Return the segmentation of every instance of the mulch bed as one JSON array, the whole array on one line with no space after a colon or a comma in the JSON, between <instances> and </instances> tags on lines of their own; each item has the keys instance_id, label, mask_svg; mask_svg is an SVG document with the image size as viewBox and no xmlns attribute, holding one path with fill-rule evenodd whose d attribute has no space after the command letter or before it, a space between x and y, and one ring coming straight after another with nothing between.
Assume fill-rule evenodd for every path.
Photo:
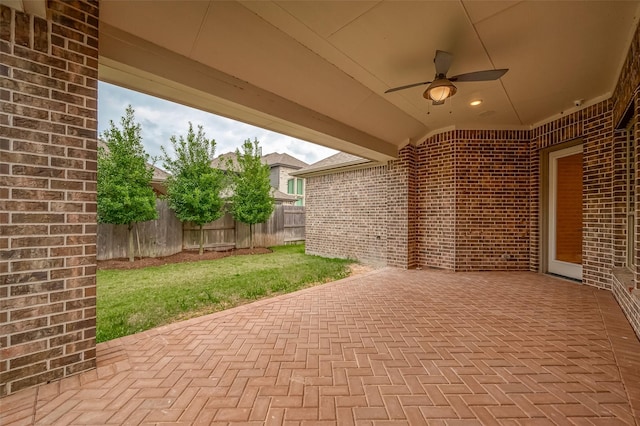
<instances>
[{"instance_id":1,"label":"mulch bed","mask_svg":"<svg viewBox=\"0 0 640 426\"><path fill-rule=\"evenodd\" d=\"M252 249L236 249L225 251L206 251L200 256L197 250L193 251L184 251L170 256L155 258L135 258L134 262L129 262L129 260L124 258L119 259L101 260L97 261L97 269L137 269L152 266L157 266L175 263L194 262L205 260L209 260L218 259L230 256L264 254L271 253L271 250L266 248L256 248Z\"/></svg>"}]
</instances>

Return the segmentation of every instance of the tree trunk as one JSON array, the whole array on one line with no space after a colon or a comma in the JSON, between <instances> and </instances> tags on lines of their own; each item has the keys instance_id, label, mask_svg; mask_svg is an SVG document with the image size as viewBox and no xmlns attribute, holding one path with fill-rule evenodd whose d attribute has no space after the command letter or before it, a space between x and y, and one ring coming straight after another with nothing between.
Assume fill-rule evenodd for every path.
<instances>
[{"instance_id":1,"label":"tree trunk","mask_svg":"<svg viewBox=\"0 0 640 426\"><path fill-rule=\"evenodd\" d=\"M200 238L199 251L199 255L202 255L203 253L203 247L204 233L203 226L201 223L199 227L200 229Z\"/></svg>"},{"instance_id":2,"label":"tree trunk","mask_svg":"<svg viewBox=\"0 0 640 426\"><path fill-rule=\"evenodd\" d=\"M129 223L128 226L128 232L129 248L128 246L129 261L132 262L134 261L134 244L133 227L133 223Z\"/></svg>"},{"instance_id":3,"label":"tree trunk","mask_svg":"<svg viewBox=\"0 0 640 426\"><path fill-rule=\"evenodd\" d=\"M253 240L253 224L249 224L250 230L250 248L252 251L254 247Z\"/></svg>"}]
</instances>

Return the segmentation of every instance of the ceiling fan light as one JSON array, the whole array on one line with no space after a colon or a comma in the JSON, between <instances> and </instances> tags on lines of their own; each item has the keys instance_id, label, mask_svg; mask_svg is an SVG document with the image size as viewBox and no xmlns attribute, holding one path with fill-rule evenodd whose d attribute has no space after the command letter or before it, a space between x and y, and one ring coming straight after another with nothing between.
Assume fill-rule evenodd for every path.
<instances>
[{"instance_id":1,"label":"ceiling fan light","mask_svg":"<svg viewBox=\"0 0 640 426\"><path fill-rule=\"evenodd\" d=\"M429 97L433 100L439 102L444 100L450 96L450 92L451 92L450 88L446 86L441 86L433 88L429 91Z\"/></svg>"},{"instance_id":2,"label":"ceiling fan light","mask_svg":"<svg viewBox=\"0 0 640 426\"><path fill-rule=\"evenodd\" d=\"M442 103L446 99L454 95L457 90L456 86L452 84L449 80L445 79L439 79L430 84L430 85L424 93L423 96L427 99L433 100L435 104L436 103Z\"/></svg>"}]
</instances>

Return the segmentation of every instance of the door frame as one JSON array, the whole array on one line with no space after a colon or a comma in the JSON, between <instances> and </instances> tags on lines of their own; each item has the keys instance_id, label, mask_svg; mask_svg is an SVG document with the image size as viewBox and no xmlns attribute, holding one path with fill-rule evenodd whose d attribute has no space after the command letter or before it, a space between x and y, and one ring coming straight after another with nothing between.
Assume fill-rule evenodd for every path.
<instances>
[{"instance_id":1,"label":"door frame","mask_svg":"<svg viewBox=\"0 0 640 426\"><path fill-rule=\"evenodd\" d=\"M549 209L550 197L549 191L550 177L549 162L551 154L560 151L566 150L574 147L581 146L584 153L583 138L579 138L569 141L540 150L540 162L539 166L540 180L539 195L540 193L539 206L539 215L540 219L539 224L539 266L538 271L541 273L549 273L549 241L550 213ZM584 187L584 177L583 179L583 189Z\"/></svg>"}]
</instances>

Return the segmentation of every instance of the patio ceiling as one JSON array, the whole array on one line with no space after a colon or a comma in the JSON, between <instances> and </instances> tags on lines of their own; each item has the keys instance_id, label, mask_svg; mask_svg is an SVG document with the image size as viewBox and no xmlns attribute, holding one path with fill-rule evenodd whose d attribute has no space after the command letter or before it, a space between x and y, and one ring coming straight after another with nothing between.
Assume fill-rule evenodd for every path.
<instances>
[{"instance_id":1,"label":"patio ceiling","mask_svg":"<svg viewBox=\"0 0 640 426\"><path fill-rule=\"evenodd\" d=\"M426 136L447 129L525 129L576 109L575 100L583 100L583 106L608 98L614 88L640 13L640 1L529 2L507 1L320 2L114 1L101 1L100 79L306 140L377 160L390 159L404 144L421 142ZM458 93L442 106L433 106L422 97L424 86L388 94L383 91L396 86L434 78L433 56L437 48L455 55L449 75L494 68L509 68L509 72L496 82L457 83ZM472 99L484 100L478 108L468 105Z\"/></svg>"}]
</instances>

